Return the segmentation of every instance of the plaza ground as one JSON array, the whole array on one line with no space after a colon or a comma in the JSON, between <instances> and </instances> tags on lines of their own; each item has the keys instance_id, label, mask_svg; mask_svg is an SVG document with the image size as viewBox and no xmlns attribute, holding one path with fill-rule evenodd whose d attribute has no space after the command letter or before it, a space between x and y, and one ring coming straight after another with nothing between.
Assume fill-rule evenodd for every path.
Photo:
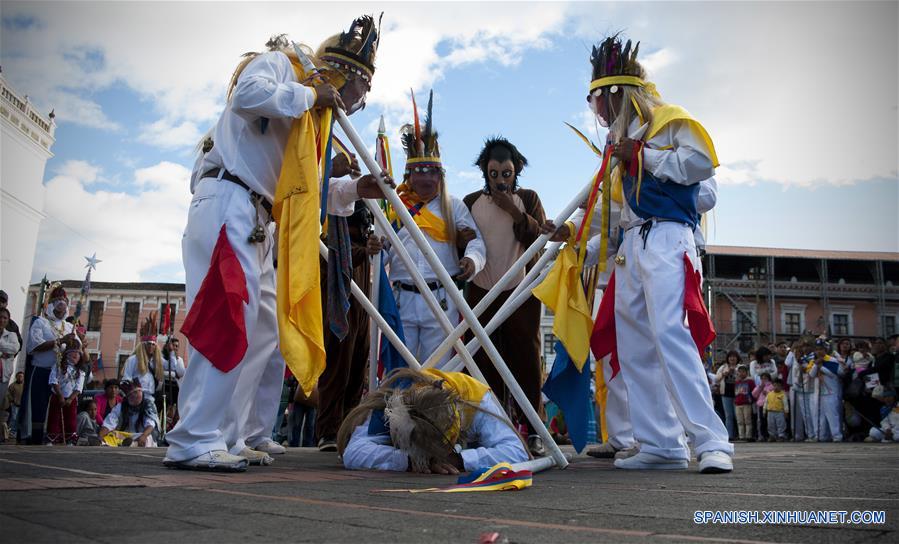
<instances>
[{"instance_id":1,"label":"plaza ground","mask_svg":"<svg viewBox=\"0 0 899 544\"><path fill-rule=\"evenodd\" d=\"M498 542L788 542L824 544L831 542L898 542L899 533L899 445L889 444L738 444L733 474L700 475L694 461L688 471L628 472L614 469L611 462L578 455L566 470L553 469L536 474L532 488L516 492L438 494L385 491L454 484L454 477L347 471L338 465L336 454L309 449L291 449L270 467L253 467L239 475L170 470L161 465L164 449L132 449L0 446L0 542L128 543L325 542L448 542L477 543L484 533L499 532ZM885 525L697 525L693 520L696 510L794 510L885 511Z\"/></svg>"}]
</instances>

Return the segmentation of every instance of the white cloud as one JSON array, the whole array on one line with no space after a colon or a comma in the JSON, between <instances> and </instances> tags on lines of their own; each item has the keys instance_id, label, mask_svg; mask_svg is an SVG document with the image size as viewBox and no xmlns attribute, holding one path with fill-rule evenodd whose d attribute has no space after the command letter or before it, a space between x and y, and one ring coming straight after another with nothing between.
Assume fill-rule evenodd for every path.
<instances>
[{"instance_id":1,"label":"white cloud","mask_svg":"<svg viewBox=\"0 0 899 544\"><path fill-rule=\"evenodd\" d=\"M174 278L154 276L154 270L163 267L181 268L180 242L191 194L188 190L190 173L184 166L164 161L152 166L135 170L132 186L139 190L134 193L107 191L89 191L87 187L102 175L100 168L80 161L71 161L62 167L57 175L47 182L45 209L46 216L41 225L32 278L39 278L46 273L50 278L77 279L83 276L84 255L95 253L104 261L91 276L98 281L148 281Z\"/></svg>"},{"instance_id":2,"label":"white cloud","mask_svg":"<svg viewBox=\"0 0 899 544\"><path fill-rule=\"evenodd\" d=\"M203 134L195 122L185 121L174 125L170 119L164 118L149 124L141 125L138 141L165 149L188 148L197 143Z\"/></svg>"}]
</instances>

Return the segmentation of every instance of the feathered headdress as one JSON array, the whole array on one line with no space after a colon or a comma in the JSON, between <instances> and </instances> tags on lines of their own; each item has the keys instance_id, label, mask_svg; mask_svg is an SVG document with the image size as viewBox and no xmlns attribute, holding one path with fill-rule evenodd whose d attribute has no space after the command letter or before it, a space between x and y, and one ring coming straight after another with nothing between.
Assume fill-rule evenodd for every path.
<instances>
[{"instance_id":1,"label":"feathered headdress","mask_svg":"<svg viewBox=\"0 0 899 544\"><path fill-rule=\"evenodd\" d=\"M420 384L395 392L386 399L384 414L394 447L407 453L414 467L420 471L427 468L431 459L445 457L447 453L453 449L461 434L461 414L457 406L459 395L448 388L443 387L443 381L439 380L427 385Z\"/></svg>"},{"instance_id":2,"label":"feathered headdress","mask_svg":"<svg viewBox=\"0 0 899 544\"><path fill-rule=\"evenodd\" d=\"M407 173L417 169L426 169L431 168L442 169L438 138L438 133L434 130L432 113L433 103L433 89L429 94L429 98L426 113L424 119L424 128L422 130L413 91L412 95L413 115L413 124L405 124L400 130L401 142L407 157L406 166Z\"/></svg>"},{"instance_id":3,"label":"feathered headdress","mask_svg":"<svg viewBox=\"0 0 899 544\"><path fill-rule=\"evenodd\" d=\"M139 332L141 342L155 342L157 337L157 316L156 312L151 312L145 319L141 325Z\"/></svg>"},{"instance_id":4,"label":"feathered headdress","mask_svg":"<svg viewBox=\"0 0 899 544\"><path fill-rule=\"evenodd\" d=\"M345 73L358 75L370 82L375 70L375 60L380 38L379 28L381 27L382 12L376 25L372 16L364 15L354 20L348 31L332 36L324 41L317 52L316 56L333 67Z\"/></svg>"},{"instance_id":5,"label":"feathered headdress","mask_svg":"<svg viewBox=\"0 0 899 544\"><path fill-rule=\"evenodd\" d=\"M68 303L68 298L66 292L62 286L61 282L56 281L52 283L49 288L50 292L49 298L49 302L52 303L58 300L64 300Z\"/></svg>"},{"instance_id":6,"label":"feathered headdress","mask_svg":"<svg viewBox=\"0 0 899 544\"><path fill-rule=\"evenodd\" d=\"M628 40L623 46L618 34L604 39L598 47L593 45L591 56L592 71L591 92L601 87L623 85L646 86L644 69L637 59L640 43L638 41L632 50L632 40ZM613 87L612 92L617 92Z\"/></svg>"}]
</instances>

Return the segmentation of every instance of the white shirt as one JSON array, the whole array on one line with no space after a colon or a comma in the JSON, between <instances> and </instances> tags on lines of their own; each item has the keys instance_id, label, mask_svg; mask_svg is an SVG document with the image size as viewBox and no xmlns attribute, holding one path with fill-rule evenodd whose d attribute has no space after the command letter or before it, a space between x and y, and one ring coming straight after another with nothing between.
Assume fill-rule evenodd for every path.
<instances>
[{"instance_id":1,"label":"white shirt","mask_svg":"<svg viewBox=\"0 0 899 544\"><path fill-rule=\"evenodd\" d=\"M182 358L175 356L174 352L170 352L169 360L165 361L163 366L164 376L168 379L172 379L178 381L179 383L185 372L185 366Z\"/></svg>"},{"instance_id":2,"label":"white shirt","mask_svg":"<svg viewBox=\"0 0 899 544\"><path fill-rule=\"evenodd\" d=\"M525 461L529 458L520 438L503 420L478 410L466 435L466 440L470 446L476 446L461 451L465 470L470 471L504 462L515 463ZM368 431L370 416L364 423L355 429L343 454L344 467L351 470L366 469L397 471L407 471L409 464L408 455L401 450L394 448L390 442L389 435L370 435ZM493 394L489 392L480 403L480 409L505 417Z\"/></svg>"},{"instance_id":3,"label":"white shirt","mask_svg":"<svg viewBox=\"0 0 899 544\"><path fill-rule=\"evenodd\" d=\"M15 333L6 330L0 331L0 363L0 383L4 383L8 382L14 370L15 364L15 354L19 351L20 347L19 340Z\"/></svg>"},{"instance_id":4,"label":"white shirt","mask_svg":"<svg viewBox=\"0 0 899 544\"><path fill-rule=\"evenodd\" d=\"M63 320L51 320L44 316L41 316L33 321L28 332L27 349L29 354L32 354L32 365L41 368L52 368L57 362L56 350L52 349L41 352L34 352L34 348L48 341L54 340L73 332L73 325ZM64 343L59 349L65 349Z\"/></svg>"},{"instance_id":5,"label":"white shirt","mask_svg":"<svg viewBox=\"0 0 899 544\"><path fill-rule=\"evenodd\" d=\"M470 258L475 265L475 275L484 268L486 260L486 249L480 232L466 205L459 199L451 196L452 208L456 230L467 227L475 231L476 237L468 243L464 256ZM431 268L420 249L416 246L407 228L403 227L397 234L425 281L430 282L437 280L437 275ZM459 260L456 249L448 242L439 242L424 233L426 239L449 274L454 276L460 273ZM412 277L395 251L389 251L388 245L388 264L390 268L390 280L412 284ZM440 195L439 194L426 205L427 209L439 217L443 218Z\"/></svg>"},{"instance_id":6,"label":"white shirt","mask_svg":"<svg viewBox=\"0 0 899 544\"><path fill-rule=\"evenodd\" d=\"M141 425L138 428L139 407L131 411L128 423L124 430L125 432L138 433L142 433L149 425L158 428L158 423L156 409L152 401L147 402L146 396L144 400L147 405L146 415ZM117 430L122 416L122 406L128 401L126 400L116 405L105 418L102 426L110 431Z\"/></svg>"},{"instance_id":7,"label":"white shirt","mask_svg":"<svg viewBox=\"0 0 899 544\"><path fill-rule=\"evenodd\" d=\"M137 359L136 355L131 355L126 361L121 379L124 380L132 380L136 379L140 382L143 392L144 398L148 397L153 398L157 387L155 377L152 371L154 361L153 358L148 358L148 370L142 374L138 374L137 363Z\"/></svg>"},{"instance_id":8,"label":"white shirt","mask_svg":"<svg viewBox=\"0 0 899 544\"><path fill-rule=\"evenodd\" d=\"M60 376L58 371L59 365L53 365L48 382L51 386L58 384L63 397L67 399L76 391L80 394L83 390L83 386L85 378L84 372L79 372L73 365L67 365L64 376Z\"/></svg>"},{"instance_id":9,"label":"white shirt","mask_svg":"<svg viewBox=\"0 0 899 544\"><path fill-rule=\"evenodd\" d=\"M211 169L223 167L269 201L273 202L288 137L294 120L313 107L316 97L315 92L297 81L296 74L287 56L281 52L267 52L259 55L245 67L239 78L230 101L216 124L213 134L214 146L209 152L197 160L191 179L192 194L201 175ZM343 216L352 215L358 195L354 181L331 179L328 203L330 213ZM268 119L264 134L261 130L262 118Z\"/></svg>"},{"instance_id":10,"label":"white shirt","mask_svg":"<svg viewBox=\"0 0 899 544\"><path fill-rule=\"evenodd\" d=\"M667 125L646 144L643 151L643 168L660 180L686 185L692 185L712 177L714 173L714 168L703 143L694 133L689 124L683 121L673 121ZM624 201L620 222L621 228L626 228L644 222ZM648 124L640 126L639 119L635 118L628 129L628 138L640 139L648 128ZM671 145L673 149L659 149Z\"/></svg>"}]
</instances>

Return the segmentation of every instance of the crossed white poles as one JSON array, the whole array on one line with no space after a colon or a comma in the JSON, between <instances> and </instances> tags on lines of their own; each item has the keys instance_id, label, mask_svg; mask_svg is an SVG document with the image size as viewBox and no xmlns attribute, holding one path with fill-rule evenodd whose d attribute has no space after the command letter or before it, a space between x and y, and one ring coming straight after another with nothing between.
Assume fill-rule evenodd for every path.
<instances>
[{"instance_id":1,"label":"crossed white poles","mask_svg":"<svg viewBox=\"0 0 899 544\"><path fill-rule=\"evenodd\" d=\"M530 291L542 278L541 272L558 253L561 243L552 244L485 328L476 318L503 292L526 265L544 246L550 237L546 234L539 236L516 262L490 290L481 302L472 310L395 191L383 182L384 172L373 158L343 111L334 109L337 121L368 169L375 177L384 194L449 296L464 318L454 329L403 245L374 200L366 200L366 204L373 213L378 229L389 237L392 246L412 276L413 281L448 336L428 359L423 367L433 367L451 347L456 347L457 355L445 366L445 370L458 370L460 360L474 377L486 383L471 355L480 347L484 349L531 425L542 439L555 465L560 468L566 468L568 460L558 447L488 335L531 296ZM353 283L352 294L411 368L423 368L396 335L363 292ZM589 194L591 184L587 184L558 216L555 222L559 226L566 221ZM370 388L374 386L376 367L376 333L373 333L369 377ZM464 347L460 338L469 327L476 337ZM375 282L380 281L380 265L374 271ZM373 299L377 300L377 283L373 282ZM327 249L320 243L320 252L327 259Z\"/></svg>"}]
</instances>

